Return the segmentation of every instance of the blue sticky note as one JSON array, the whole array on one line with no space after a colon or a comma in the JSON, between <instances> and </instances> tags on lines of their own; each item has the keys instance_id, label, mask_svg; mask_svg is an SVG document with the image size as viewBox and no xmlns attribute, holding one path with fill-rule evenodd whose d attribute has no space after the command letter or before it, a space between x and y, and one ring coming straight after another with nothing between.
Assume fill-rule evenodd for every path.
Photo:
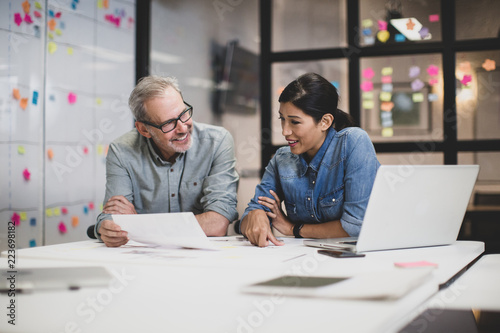
<instances>
[{"instance_id":1,"label":"blue sticky note","mask_svg":"<svg viewBox=\"0 0 500 333\"><path fill-rule=\"evenodd\" d=\"M35 239L31 239L29 242L29 246L32 247L36 247L36 241Z\"/></svg>"},{"instance_id":2,"label":"blue sticky note","mask_svg":"<svg viewBox=\"0 0 500 333\"><path fill-rule=\"evenodd\" d=\"M54 11L53 10L49 10L49 15L50 17L54 17Z\"/></svg>"},{"instance_id":3,"label":"blue sticky note","mask_svg":"<svg viewBox=\"0 0 500 333\"><path fill-rule=\"evenodd\" d=\"M88 206L84 206L83 208L83 212L86 214L88 214L89 208L88 210Z\"/></svg>"},{"instance_id":4,"label":"blue sticky note","mask_svg":"<svg viewBox=\"0 0 500 333\"><path fill-rule=\"evenodd\" d=\"M30 226L36 226L36 218L31 218L30 221Z\"/></svg>"},{"instance_id":5,"label":"blue sticky note","mask_svg":"<svg viewBox=\"0 0 500 333\"><path fill-rule=\"evenodd\" d=\"M362 30L362 34L365 36L370 36L372 34L372 30L369 28L365 28Z\"/></svg>"},{"instance_id":6,"label":"blue sticky note","mask_svg":"<svg viewBox=\"0 0 500 333\"><path fill-rule=\"evenodd\" d=\"M50 102L51 101L55 101L55 97L52 93L49 97Z\"/></svg>"},{"instance_id":7,"label":"blue sticky note","mask_svg":"<svg viewBox=\"0 0 500 333\"><path fill-rule=\"evenodd\" d=\"M405 37L404 35L400 34L396 34L395 37L395 41L398 42L404 42L406 38Z\"/></svg>"},{"instance_id":8,"label":"blue sticky note","mask_svg":"<svg viewBox=\"0 0 500 333\"><path fill-rule=\"evenodd\" d=\"M33 91L32 104L37 105L38 98L38 94L39 95L37 91Z\"/></svg>"},{"instance_id":9,"label":"blue sticky note","mask_svg":"<svg viewBox=\"0 0 500 333\"><path fill-rule=\"evenodd\" d=\"M65 22L64 21L60 21L59 24L59 28L61 29L65 29Z\"/></svg>"}]
</instances>

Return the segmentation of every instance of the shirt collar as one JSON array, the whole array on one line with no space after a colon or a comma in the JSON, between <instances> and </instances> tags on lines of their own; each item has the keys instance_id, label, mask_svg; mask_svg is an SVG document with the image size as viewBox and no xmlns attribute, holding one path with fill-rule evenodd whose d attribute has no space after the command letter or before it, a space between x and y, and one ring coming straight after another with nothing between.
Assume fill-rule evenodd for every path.
<instances>
[{"instance_id":1,"label":"shirt collar","mask_svg":"<svg viewBox=\"0 0 500 333\"><path fill-rule=\"evenodd\" d=\"M318 171L323 158L330 144L334 137L337 132L336 131L332 126L328 131L324 141L322 145L309 164L308 165L306 161L303 154L300 155L300 159L304 167L307 169L307 167L311 167L313 170Z\"/></svg>"},{"instance_id":2,"label":"shirt collar","mask_svg":"<svg viewBox=\"0 0 500 333\"><path fill-rule=\"evenodd\" d=\"M152 138L146 138L149 151L153 159L157 165L169 165L173 164L169 162L164 160L162 156L158 153L158 149L155 144ZM180 160L184 155L186 153L181 153L179 154L178 154L175 160L176 162Z\"/></svg>"}]
</instances>

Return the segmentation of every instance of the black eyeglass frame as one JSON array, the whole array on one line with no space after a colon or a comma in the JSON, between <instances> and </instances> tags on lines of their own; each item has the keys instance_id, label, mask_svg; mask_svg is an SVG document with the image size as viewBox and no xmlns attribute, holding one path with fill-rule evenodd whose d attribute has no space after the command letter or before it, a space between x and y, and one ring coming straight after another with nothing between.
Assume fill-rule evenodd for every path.
<instances>
[{"instance_id":1,"label":"black eyeglass frame","mask_svg":"<svg viewBox=\"0 0 500 333\"><path fill-rule=\"evenodd\" d=\"M164 133L168 133L174 130L177 126L178 121L180 121L183 123L185 123L192 118L193 111L193 107L189 104L183 100L184 104L189 108L186 108L177 118L171 119L170 119L159 125L154 124L147 121L138 121L145 124L156 128L161 130ZM175 123L174 127L170 130L165 132L162 128L167 124L172 122L176 122ZM190 112L189 118L184 121L181 118L186 112Z\"/></svg>"}]
</instances>

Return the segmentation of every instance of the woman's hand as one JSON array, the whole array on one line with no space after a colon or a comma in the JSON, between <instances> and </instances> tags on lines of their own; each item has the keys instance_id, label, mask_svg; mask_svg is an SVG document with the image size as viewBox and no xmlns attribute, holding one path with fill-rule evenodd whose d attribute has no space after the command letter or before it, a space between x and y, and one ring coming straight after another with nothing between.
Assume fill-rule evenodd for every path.
<instances>
[{"instance_id":1,"label":"woman's hand","mask_svg":"<svg viewBox=\"0 0 500 333\"><path fill-rule=\"evenodd\" d=\"M255 209L257 210L250 211L247 216L245 216L241 222L241 230L244 236L248 238L251 243L260 247L265 247L269 245L269 242L271 242L275 245L284 245L283 242L276 239L271 230L269 223L269 219L266 214L265 210Z\"/></svg>"},{"instance_id":2,"label":"woman's hand","mask_svg":"<svg viewBox=\"0 0 500 333\"><path fill-rule=\"evenodd\" d=\"M294 225L289 221L287 217L284 213L281 207L281 201L277 195L274 191L270 190L270 194L274 197L274 200L270 198L266 197L259 197L259 203L269 208L272 212L267 212L267 214L272 220L272 224L281 234L289 236L293 236L293 229Z\"/></svg>"}]
</instances>

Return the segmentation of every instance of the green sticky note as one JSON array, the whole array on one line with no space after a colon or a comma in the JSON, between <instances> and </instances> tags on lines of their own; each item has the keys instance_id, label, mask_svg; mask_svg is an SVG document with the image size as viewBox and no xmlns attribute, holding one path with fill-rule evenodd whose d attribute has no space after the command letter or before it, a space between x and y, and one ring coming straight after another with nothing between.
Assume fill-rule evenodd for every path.
<instances>
[{"instance_id":1,"label":"green sticky note","mask_svg":"<svg viewBox=\"0 0 500 333\"><path fill-rule=\"evenodd\" d=\"M18 147L18 154L23 155L25 153L25 149L24 146L20 145Z\"/></svg>"}]
</instances>

